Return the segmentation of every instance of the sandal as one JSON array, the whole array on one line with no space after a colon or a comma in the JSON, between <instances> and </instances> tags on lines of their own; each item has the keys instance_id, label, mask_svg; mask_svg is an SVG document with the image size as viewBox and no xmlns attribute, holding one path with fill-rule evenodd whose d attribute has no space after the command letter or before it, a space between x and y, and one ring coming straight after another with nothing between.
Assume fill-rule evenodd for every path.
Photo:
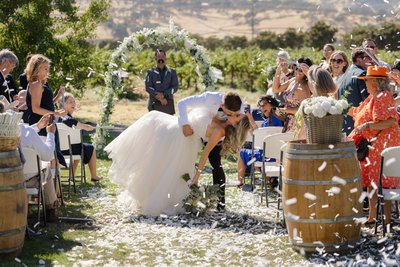
<instances>
[{"instance_id":1,"label":"sandal","mask_svg":"<svg viewBox=\"0 0 400 267\"><path fill-rule=\"evenodd\" d=\"M94 182L98 182L103 178L98 176L96 178L98 179L91 178L91 181Z\"/></svg>"}]
</instances>

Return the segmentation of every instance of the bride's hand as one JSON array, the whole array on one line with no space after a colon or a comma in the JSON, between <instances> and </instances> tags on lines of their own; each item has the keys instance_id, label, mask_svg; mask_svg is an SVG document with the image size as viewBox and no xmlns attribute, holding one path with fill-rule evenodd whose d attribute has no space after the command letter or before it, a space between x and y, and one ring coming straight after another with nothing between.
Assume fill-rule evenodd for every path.
<instances>
[{"instance_id":1,"label":"bride's hand","mask_svg":"<svg viewBox=\"0 0 400 267\"><path fill-rule=\"evenodd\" d=\"M197 169L195 174L192 180L192 185L194 185L198 186L199 185L199 181L201 170Z\"/></svg>"},{"instance_id":2,"label":"bride's hand","mask_svg":"<svg viewBox=\"0 0 400 267\"><path fill-rule=\"evenodd\" d=\"M182 126L182 130L185 137L187 137L193 135L194 131L193 130L189 124L186 124Z\"/></svg>"}]
</instances>

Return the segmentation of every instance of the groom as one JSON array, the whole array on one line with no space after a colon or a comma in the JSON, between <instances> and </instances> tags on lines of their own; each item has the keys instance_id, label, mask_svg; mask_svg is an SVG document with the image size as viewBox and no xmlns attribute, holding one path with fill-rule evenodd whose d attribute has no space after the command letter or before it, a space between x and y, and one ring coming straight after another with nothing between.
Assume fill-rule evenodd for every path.
<instances>
[{"instance_id":1,"label":"groom","mask_svg":"<svg viewBox=\"0 0 400 267\"><path fill-rule=\"evenodd\" d=\"M241 110L242 102L240 97L237 93L230 92L226 94L219 92L206 92L200 95L192 96L185 98L178 102L178 122L182 130L185 137L191 136L194 132L188 121L188 109L201 108L209 110L217 115L222 120L226 120L235 127L242 118ZM208 158L212 167L213 181L213 185L219 185L221 189L221 196L217 208L220 211L224 211L225 207L225 189L226 177L221 162L221 156L220 154L222 146L222 140L210 153Z\"/></svg>"}]
</instances>

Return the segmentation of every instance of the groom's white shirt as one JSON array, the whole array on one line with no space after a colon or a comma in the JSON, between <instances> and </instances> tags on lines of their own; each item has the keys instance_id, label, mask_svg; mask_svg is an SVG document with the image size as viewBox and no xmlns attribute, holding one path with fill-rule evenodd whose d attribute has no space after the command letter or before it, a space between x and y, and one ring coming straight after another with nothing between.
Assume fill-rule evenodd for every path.
<instances>
[{"instance_id":1,"label":"groom's white shirt","mask_svg":"<svg viewBox=\"0 0 400 267\"><path fill-rule=\"evenodd\" d=\"M191 96L183 99L179 101L177 105L178 109L178 123L180 127L184 125L189 124L188 119L188 110L195 108L203 108L211 111L216 113L220 107L224 97L224 93L218 92L206 92L200 95Z\"/></svg>"}]
</instances>

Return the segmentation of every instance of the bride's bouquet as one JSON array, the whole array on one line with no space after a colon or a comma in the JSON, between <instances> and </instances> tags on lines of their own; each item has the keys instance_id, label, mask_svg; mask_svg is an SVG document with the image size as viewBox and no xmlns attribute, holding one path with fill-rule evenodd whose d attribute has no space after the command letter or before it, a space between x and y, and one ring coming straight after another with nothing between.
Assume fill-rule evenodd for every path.
<instances>
[{"instance_id":1,"label":"bride's bouquet","mask_svg":"<svg viewBox=\"0 0 400 267\"><path fill-rule=\"evenodd\" d=\"M182 201L182 205L186 212L188 214L196 216L201 216L207 213L211 209L215 209L218 203L220 195L220 187L217 185L199 185L201 186L192 185L191 190L188 196ZM190 180L190 176L186 172L181 178L187 182Z\"/></svg>"}]
</instances>

